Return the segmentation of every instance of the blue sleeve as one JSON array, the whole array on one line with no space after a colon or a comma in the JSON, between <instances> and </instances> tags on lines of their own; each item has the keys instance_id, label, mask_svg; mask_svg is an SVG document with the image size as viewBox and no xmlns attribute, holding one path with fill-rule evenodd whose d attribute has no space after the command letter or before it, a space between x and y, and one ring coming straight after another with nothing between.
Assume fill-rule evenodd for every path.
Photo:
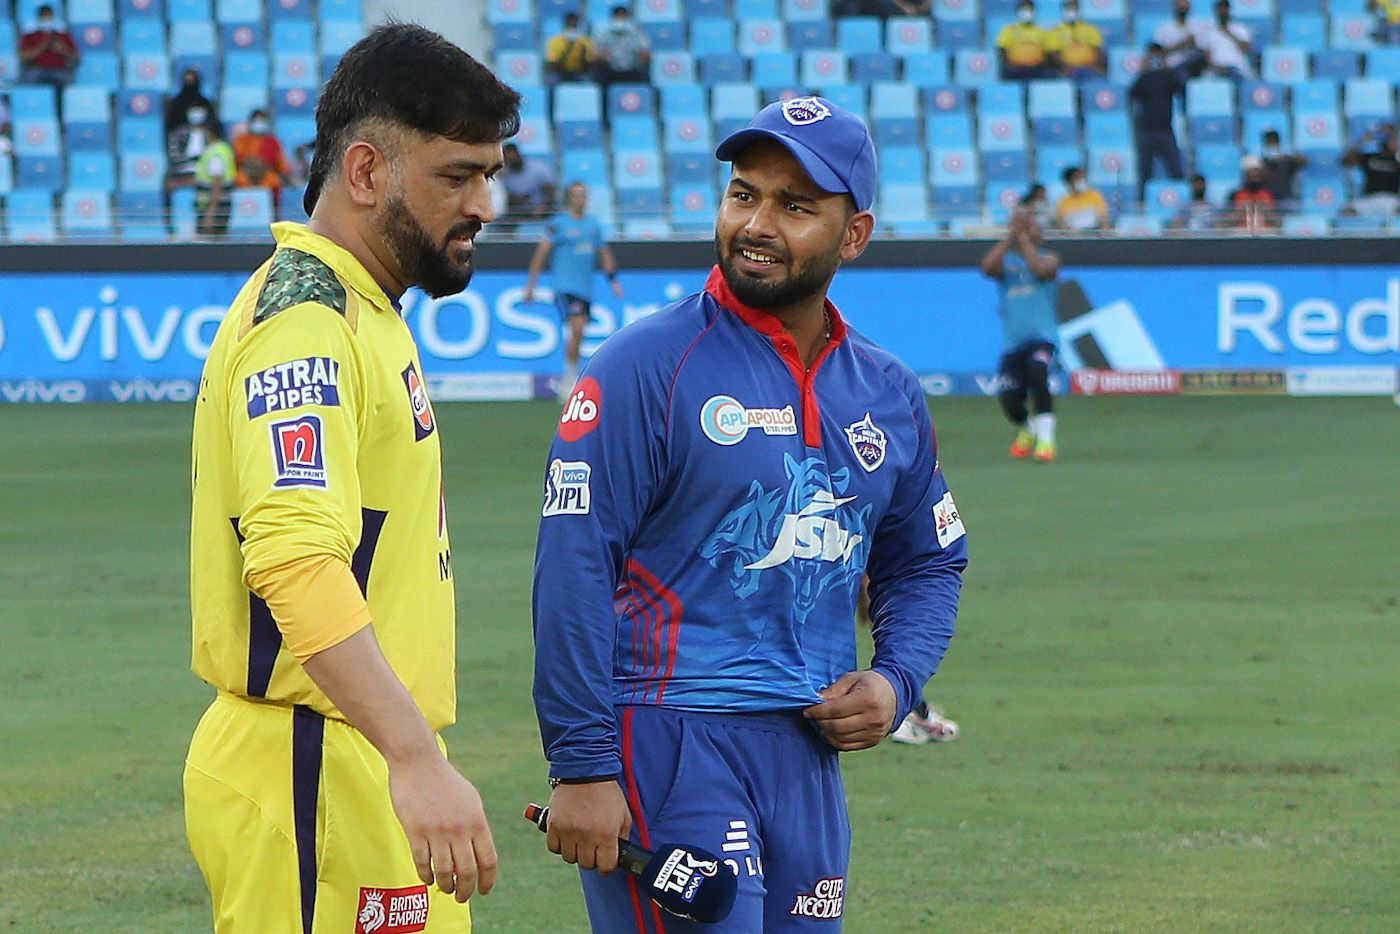
<instances>
[{"instance_id":1,"label":"blue sleeve","mask_svg":"<svg viewBox=\"0 0 1400 934\"><path fill-rule=\"evenodd\" d=\"M595 220L593 226L593 236L595 253L606 245L606 241L601 224Z\"/></svg>"},{"instance_id":2,"label":"blue sleeve","mask_svg":"<svg viewBox=\"0 0 1400 934\"><path fill-rule=\"evenodd\" d=\"M535 651L534 702L551 776L567 779L617 775L621 768L615 719L613 682L617 632L614 597L625 571L626 553L658 485L664 466L666 383L646 353L632 353L620 335L599 347L564 410L549 456L535 564L533 603Z\"/></svg>"},{"instance_id":3,"label":"blue sleeve","mask_svg":"<svg viewBox=\"0 0 1400 934\"><path fill-rule=\"evenodd\" d=\"M913 463L897 484L889 509L877 528L868 564L871 619L875 650L871 668L887 676L895 688L899 705L891 727L898 725L920 698L924 683L932 677L945 653L954 630L962 579L968 556L965 531L938 462L933 426L921 393L916 386L906 386L919 447Z\"/></svg>"}]
</instances>

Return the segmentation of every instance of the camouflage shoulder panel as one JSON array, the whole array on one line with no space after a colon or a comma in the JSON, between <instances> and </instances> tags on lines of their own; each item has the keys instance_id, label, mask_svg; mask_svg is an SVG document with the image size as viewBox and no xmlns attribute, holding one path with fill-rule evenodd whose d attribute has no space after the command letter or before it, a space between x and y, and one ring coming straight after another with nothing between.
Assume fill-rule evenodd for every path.
<instances>
[{"instance_id":1,"label":"camouflage shoulder panel","mask_svg":"<svg viewBox=\"0 0 1400 934\"><path fill-rule=\"evenodd\" d=\"M285 310L303 303L311 302L323 305L345 316L348 303L347 292L332 269L317 257L301 251L284 247L277 250L271 260L263 286L258 296L253 315L253 324L258 324Z\"/></svg>"}]
</instances>

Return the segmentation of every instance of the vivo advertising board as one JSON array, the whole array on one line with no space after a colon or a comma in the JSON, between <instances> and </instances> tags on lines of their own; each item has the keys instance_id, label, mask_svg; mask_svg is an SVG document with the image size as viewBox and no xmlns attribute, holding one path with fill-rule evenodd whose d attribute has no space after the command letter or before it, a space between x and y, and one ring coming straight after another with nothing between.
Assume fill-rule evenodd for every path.
<instances>
[{"instance_id":1,"label":"vivo advertising board","mask_svg":"<svg viewBox=\"0 0 1400 934\"><path fill-rule=\"evenodd\" d=\"M1311 267L1128 267L1065 269L1058 297L1062 358L1067 369L1095 368L1136 371L1312 367L1394 367L1400 359L1400 272L1377 266ZM9 274L0 304L0 402L189 400L218 324L246 276L230 273ZM901 356L934 392L988 392L1000 350L996 287L972 269L861 269L844 270L835 281L832 298L854 326ZM404 315L418 340L427 374L438 398L525 398L545 391L547 377L562 370L560 322L545 289L533 304L522 303L522 273L479 271L467 292L439 300L411 291L403 301ZM585 355L620 327L700 288L708 269L624 271L625 299L615 301L600 277L594 293L601 297L584 346Z\"/></svg>"}]
</instances>

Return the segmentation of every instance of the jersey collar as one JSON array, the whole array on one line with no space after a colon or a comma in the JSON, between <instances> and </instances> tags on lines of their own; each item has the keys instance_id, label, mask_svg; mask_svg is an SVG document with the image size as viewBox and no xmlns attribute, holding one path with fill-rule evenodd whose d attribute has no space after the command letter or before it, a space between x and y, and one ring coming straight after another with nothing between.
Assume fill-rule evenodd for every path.
<instances>
[{"instance_id":1,"label":"jersey collar","mask_svg":"<svg viewBox=\"0 0 1400 934\"><path fill-rule=\"evenodd\" d=\"M781 320L770 312L744 304L733 294L720 268L717 264L712 268L703 289L723 307L733 313L754 330L770 338L779 349L787 355L785 348L790 348L795 357L796 347ZM824 304L831 323L831 337L826 347L818 354L819 360L834 346L844 342L848 331L846 323L833 303L828 298Z\"/></svg>"},{"instance_id":2,"label":"jersey collar","mask_svg":"<svg viewBox=\"0 0 1400 934\"><path fill-rule=\"evenodd\" d=\"M331 240L312 231L305 225L293 222L279 222L272 225L272 231L277 245L307 253L317 257L354 288L359 295L380 310L397 313L398 303L392 300L380 285L348 250Z\"/></svg>"}]
</instances>

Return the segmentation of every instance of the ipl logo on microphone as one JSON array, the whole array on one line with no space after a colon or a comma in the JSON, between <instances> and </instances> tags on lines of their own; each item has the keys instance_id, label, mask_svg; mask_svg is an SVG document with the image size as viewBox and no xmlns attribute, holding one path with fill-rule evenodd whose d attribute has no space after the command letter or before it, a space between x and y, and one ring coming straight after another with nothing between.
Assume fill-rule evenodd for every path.
<instances>
[{"instance_id":1,"label":"ipl logo on microphone","mask_svg":"<svg viewBox=\"0 0 1400 934\"><path fill-rule=\"evenodd\" d=\"M687 904L693 901L704 879L714 877L718 871L718 861L700 860L684 849L676 848L665 861L653 884L658 891L675 893Z\"/></svg>"}]
</instances>

